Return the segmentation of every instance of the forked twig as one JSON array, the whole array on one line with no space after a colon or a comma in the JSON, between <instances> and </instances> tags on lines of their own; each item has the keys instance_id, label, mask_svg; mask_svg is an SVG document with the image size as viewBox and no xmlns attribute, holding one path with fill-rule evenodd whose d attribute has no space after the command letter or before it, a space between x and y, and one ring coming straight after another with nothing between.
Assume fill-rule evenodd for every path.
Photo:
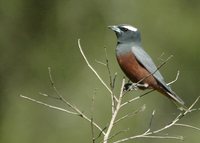
<instances>
[{"instance_id":1,"label":"forked twig","mask_svg":"<svg viewBox=\"0 0 200 143\"><path fill-rule=\"evenodd\" d=\"M51 70L50 66L49 69L48 67L50 81L53 88L59 98L57 98L73 110L75 111L73 112L68 110L52 105L48 104L38 100L25 96L21 95L19 96L30 101L43 105L47 107L61 111L75 115L76 115L86 120L91 123L98 129L103 133L101 134L105 134L105 133L98 124L93 121L90 121L92 120L88 117L76 107L74 106L63 97L58 91L55 85L54 81L52 77ZM51 96L46 96L49 97Z\"/></svg>"},{"instance_id":2,"label":"forked twig","mask_svg":"<svg viewBox=\"0 0 200 143\"><path fill-rule=\"evenodd\" d=\"M114 114L115 106L115 98L116 98L113 92L114 88L115 81L116 75L116 73L114 79L112 79L111 70L110 69L108 57L106 48L104 48L105 50L106 61L106 65L108 72L110 83L110 87L112 92L111 95L111 100L112 110L112 114Z\"/></svg>"},{"instance_id":3,"label":"forked twig","mask_svg":"<svg viewBox=\"0 0 200 143\"><path fill-rule=\"evenodd\" d=\"M118 101L116 105L116 107L114 113L112 115L110 122L108 126L108 128L104 136L104 143L107 143L109 138L109 136L113 127L115 120L120 109L123 95L123 90L125 82L125 79L123 79L122 82L120 93Z\"/></svg>"},{"instance_id":4,"label":"forked twig","mask_svg":"<svg viewBox=\"0 0 200 143\"><path fill-rule=\"evenodd\" d=\"M82 56L83 56L84 59L88 66L91 70L96 76L99 80L110 93L111 94L113 94L112 91L107 85L96 71L91 65L87 59L82 49L82 47L80 43L80 39L78 39L78 46ZM114 95L116 102L118 100Z\"/></svg>"},{"instance_id":5,"label":"forked twig","mask_svg":"<svg viewBox=\"0 0 200 143\"><path fill-rule=\"evenodd\" d=\"M140 112L143 112L145 110L146 106L144 104L143 106L136 110L121 117L114 122L114 124L115 124L119 122L120 122L120 121L132 116L136 115Z\"/></svg>"},{"instance_id":6,"label":"forked twig","mask_svg":"<svg viewBox=\"0 0 200 143\"><path fill-rule=\"evenodd\" d=\"M178 69L176 76L174 80L166 84L169 85L170 85L176 82L178 79L180 73Z\"/></svg>"},{"instance_id":7,"label":"forked twig","mask_svg":"<svg viewBox=\"0 0 200 143\"><path fill-rule=\"evenodd\" d=\"M198 101L200 97L200 95L185 112L181 113L178 115L177 116L173 121L161 128L153 131L152 132L150 128L142 134L136 135L122 139L119 140L114 142L115 143L119 143L138 138L157 138L170 139L174 139L183 140L183 137L181 136L167 136L169 135L163 136L156 136L155 134L159 133L173 126L179 126L186 127L198 130L200 130L199 128L191 126L192 125L182 124L178 124L177 122L181 119L187 114L192 112L192 109L194 106ZM152 115L154 116L154 111ZM151 120L150 122L152 122Z\"/></svg>"},{"instance_id":8,"label":"forked twig","mask_svg":"<svg viewBox=\"0 0 200 143\"><path fill-rule=\"evenodd\" d=\"M144 96L156 90L152 89L147 92L138 96L127 101L122 104L121 103L121 107L123 107L128 104L139 99Z\"/></svg>"}]
</instances>

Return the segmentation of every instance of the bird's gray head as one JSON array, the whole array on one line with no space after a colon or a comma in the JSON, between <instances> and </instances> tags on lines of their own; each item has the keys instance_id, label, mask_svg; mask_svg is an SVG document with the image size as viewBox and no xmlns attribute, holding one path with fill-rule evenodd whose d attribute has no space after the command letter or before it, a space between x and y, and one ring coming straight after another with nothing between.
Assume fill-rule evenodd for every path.
<instances>
[{"instance_id":1,"label":"bird's gray head","mask_svg":"<svg viewBox=\"0 0 200 143\"><path fill-rule=\"evenodd\" d=\"M141 41L140 34L140 33L137 28L134 27L130 25L124 24L120 24L122 25L117 25L107 26L115 32L117 37L118 43L122 43L135 42L139 42Z\"/></svg>"}]
</instances>

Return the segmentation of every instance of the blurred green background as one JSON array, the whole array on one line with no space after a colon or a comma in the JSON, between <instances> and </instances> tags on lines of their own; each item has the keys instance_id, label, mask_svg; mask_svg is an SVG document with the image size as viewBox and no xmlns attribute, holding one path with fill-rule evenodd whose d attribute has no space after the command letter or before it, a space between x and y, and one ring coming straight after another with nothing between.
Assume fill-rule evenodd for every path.
<instances>
[{"instance_id":1,"label":"blurred green background","mask_svg":"<svg viewBox=\"0 0 200 143\"><path fill-rule=\"evenodd\" d=\"M199 96L200 66L199 67L200 59L200 1L194 0L152 0L150 1L140 0L68 0L64 1L30 0L0 0L0 7L0 106L0 143L39 143L72 142L76 143L91 142L91 132L89 123L77 117L47 108L20 98L19 93L28 96L62 107L64 107L63 103L37 95L40 92L47 93L51 95L55 94L50 85L47 67L51 66L54 79L59 92L72 103L81 109L86 114L90 117L91 101L96 88L94 112L94 118L103 128L110 119L110 101L109 94L86 65L78 49L77 40L80 37L83 49L89 60L106 82L109 84L109 80L106 68L95 62L95 59L100 61L105 62L104 47L107 47L109 61L112 74L118 73L115 93L119 93L119 88L123 74L118 65L115 58L115 54L116 38L113 32L106 28L108 25L125 23L133 25L141 30L143 46L152 57L157 64L160 62L158 58L164 51L164 59L171 55L175 55L161 70L167 82L174 79L178 70L180 70L180 76L177 82L172 85L177 94L189 105ZM174 118L178 113L173 103L158 93L154 92L123 109L120 115L124 115L127 112L133 111L145 104L147 109L138 115L123 121L112 130L115 133L120 130L130 128L129 132L124 133L113 139L114 140L128 136L142 133L147 129L152 110L156 109L156 114L151 128L156 129L166 124ZM200 132L190 129L179 127L174 127L162 133L173 135L183 135L185 138L184 143L197 143L200 139ZM185 117L181 122L200 127L200 112L195 112ZM154 143L167 142L175 143L180 141L175 140L149 139L136 139L135 142L145 143L150 142ZM138 91L127 94L127 99L142 93L144 91ZM200 108L200 102L196 105ZM97 129L94 133L98 134Z\"/></svg>"}]
</instances>

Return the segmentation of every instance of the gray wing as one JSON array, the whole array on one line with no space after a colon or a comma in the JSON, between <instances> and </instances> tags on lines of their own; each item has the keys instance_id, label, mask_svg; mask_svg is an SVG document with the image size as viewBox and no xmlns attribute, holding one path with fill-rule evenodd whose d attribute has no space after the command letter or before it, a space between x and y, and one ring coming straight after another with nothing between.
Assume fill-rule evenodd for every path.
<instances>
[{"instance_id":1,"label":"gray wing","mask_svg":"<svg viewBox=\"0 0 200 143\"><path fill-rule=\"evenodd\" d=\"M132 51L136 57L136 58L140 64L144 66L150 73L154 73L153 75L159 83L161 83L164 88L166 89L169 94L169 96L170 96L176 101L183 105L184 103L181 98L177 96L175 92L168 86L164 80L164 79L160 72L158 71L156 66L150 56L144 51L142 47L137 46L133 46L132 49Z\"/></svg>"},{"instance_id":2,"label":"gray wing","mask_svg":"<svg viewBox=\"0 0 200 143\"><path fill-rule=\"evenodd\" d=\"M166 84L163 77L159 71L158 71L156 66L151 58L143 49L144 48L137 46L139 47L133 46L132 49L132 51L136 57L136 58L140 63L141 64L151 73L155 73L152 75L162 84L164 85L162 86L166 86Z\"/></svg>"}]
</instances>

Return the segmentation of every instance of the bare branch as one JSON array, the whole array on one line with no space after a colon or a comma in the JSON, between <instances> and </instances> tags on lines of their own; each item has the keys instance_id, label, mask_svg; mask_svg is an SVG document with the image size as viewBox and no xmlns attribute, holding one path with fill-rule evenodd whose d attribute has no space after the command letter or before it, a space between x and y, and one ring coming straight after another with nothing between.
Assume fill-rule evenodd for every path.
<instances>
[{"instance_id":1,"label":"bare branch","mask_svg":"<svg viewBox=\"0 0 200 143\"><path fill-rule=\"evenodd\" d=\"M113 142L114 143L119 143L124 142L138 138L152 138L157 139L155 138L160 139L172 139L183 140L183 137L181 136L149 136L151 135L147 136L143 134L140 135L138 135L126 138Z\"/></svg>"},{"instance_id":2,"label":"bare branch","mask_svg":"<svg viewBox=\"0 0 200 143\"><path fill-rule=\"evenodd\" d=\"M112 94L112 91L106 84L96 71L91 65L87 59L82 49L82 47L80 43L80 39L78 39L78 46L82 56L83 56L84 59L88 66L100 81L108 91Z\"/></svg>"},{"instance_id":3,"label":"bare branch","mask_svg":"<svg viewBox=\"0 0 200 143\"><path fill-rule=\"evenodd\" d=\"M139 112L143 112L145 110L146 106L144 104L143 106L133 112L127 114L115 121L114 124L118 123L120 121L125 119L125 118L133 116L139 113Z\"/></svg>"},{"instance_id":4,"label":"bare branch","mask_svg":"<svg viewBox=\"0 0 200 143\"><path fill-rule=\"evenodd\" d=\"M77 112L72 112L68 110L55 106L48 104L32 98L26 96L20 95L20 97L25 99L36 103L39 104L43 105L49 108L56 109L56 110L65 112L71 114L76 115L90 122L91 124L91 119L90 119L77 108L74 106L70 107L76 111ZM105 133L101 128L101 127L94 122L93 121L93 125L103 133L101 134L105 134Z\"/></svg>"},{"instance_id":5,"label":"bare branch","mask_svg":"<svg viewBox=\"0 0 200 143\"><path fill-rule=\"evenodd\" d=\"M20 97L25 99L36 103L39 104L46 106L50 108L65 112L71 114L76 115L80 115L78 113L67 110L59 107L48 104L40 101L26 96L20 95Z\"/></svg>"},{"instance_id":6,"label":"bare branch","mask_svg":"<svg viewBox=\"0 0 200 143\"><path fill-rule=\"evenodd\" d=\"M170 123L162 128L159 129L152 132L152 133L156 134L154 133L158 133L166 129L167 129L172 126L176 123L188 113L190 113L192 108L193 108L193 107L197 102L199 100L200 96L198 97L197 98L193 103L185 112L181 113Z\"/></svg>"},{"instance_id":7,"label":"bare branch","mask_svg":"<svg viewBox=\"0 0 200 143\"><path fill-rule=\"evenodd\" d=\"M164 61L162 58L165 54L163 51L157 59L161 61Z\"/></svg>"},{"instance_id":8,"label":"bare branch","mask_svg":"<svg viewBox=\"0 0 200 143\"><path fill-rule=\"evenodd\" d=\"M105 66L106 66L106 64L100 61L95 59L95 63L96 61L97 63L102 65Z\"/></svg>"},{"instance_id":9,"label":"bare branch","mask_svg":"<svg viewBox=\"0 0 200 143\"><path fill-rule=\"evenodd\" d=\"M184 117L187 113L191 113L191 111L196 111L191 109L194 107L194 106L198 101L200 97L200 95L185 112L181 113L178 115L177 116L173 121L161 128L154 131L151 131L150 133L150 129L151 128L147 129L147 131L142 134L129 137L113 142L115 143L119 143L123 142L137 138L154 138L171 139L176 139L183 140L183 137L181 136L155 136L155 134L159 133L171 127L176 125L177 126L182 126L192 128L198 130L200 130L200 128L195 127L190 125L184 124L178 124L177 122ZM155 113L154 111L152 114L152 119ZM150 125L151 123L153 121L150 121Z\"/></svg>"},{"instance_id":10,"label":"bare branch","mask_svg":"<svg viewBox=\"0 0 200 143\"><path fill-rule=\"evenodd\" d=\"M122 82L122 84L119 97L115 110L113 114L110 122L108 126L108 129L105 135L104 136L104 143L108 143L107 142L109 138L109 136L113 127L116 117L120 109L123 95L123 90L125 82L125 79L123 79Z\"/></svg>"},{"instance_id":11,"label":"bare branch","mask_svg":"<svg viewBox=\"0 0 200 143\"><path fill-rule=\"evenodd\" d=\"M107 126L105 126L95 139L96 140L101 137L101 136L103 133L107 128Z\"/></svg>"},{"instance_id":12,"label":"bare branch","mask_svg":"<svg viewBox=\"0 0 200 143\"><path fill-rule=\"evenodd\" d=\"M117 76L117 73L114 74L113 83L112 81L113 84L112 86L114 90L115 87L115 84Z\"/></svg>"},{"instance_id":13,"label":"bare branch","mask_svg":"<svg viewBox=\"0 0 200 143\"><path fill-rule=\"evenodd\" d=\"M21 95L19 96L23 98L34 102L48 107L50 108L57 109L57 110L66 112L72 114L77 115L90 122L91 123L98 129L103 133L101 134L105 134L105 133L101 128L101 127L94 122L92 121L76 107L74 106L64 98L63 97L58 91L53 80L51 72L51 68L50 67L48 68L50 81L53 88L59 98L58 99L63 102L68 106L76 112L72 112L62 108L60 108L56 106L50 105L40 101L34 99L26 96ZM49 97L47 94L40 94L44 96L48 96Z\"/></svg>"},{"instance_id":14,"label":"bare branch","mask_svg":"<svg viewBox=\"0 0 200 143\"><path fill-rule=\"evenodd\" d=\"M94 95L93 94L92 99L91 112L91 126L92 138L92 142L95 143L94 130L94 121L93 123L94 117L93 118L94 110L94 99L96 94L96 90L95 88Z\"/></svg>"},{"instance_id":15,"label":"bare branch","mask_svg":"<svg viewBox=\"0 0 200 143\"><path fill-rule=\"evenodd\" d=\"M39 92L39 95L50 98L58 100L60 100L60 97L56 96L52 96L45 93Z\"/></svg>"},{"instance_id":16,"label":"bare branch","mask_svg":"<svg viewBox=\"0 0 200 143\"><path fill-rule=\"evenodd\" d=\"M190 125L186 124L175 123L174 125L177 126L187 127L190 128L200 131L200 128Z\"/></svg>"},{"instance_id":17,"label":"bare branch","mask_svg":"<svg viewBox=\"0 0 200 143\"><path fill-rule=\"evenodd\" d=\"M112 81L112 77L110 69L108 57L107 52L106 46L104 49L105 51L106 60L106 64L108 72L110 82L110 86L113 91L113 86L111 85L113 85Z\"/></svg>"},{"instance_id":18,"label":"bare branch","mask_svg":"<svg viewBox=\"0 0 200 143\"><path fill-rule=\"evenodd\" d=\"M149 123L149 127L146 132L149 132L151 129L152 124L155 113L155 111L154 109L151 115L151 118Z\"/></svg>"},{"instance_id":19,"label":"bare branch","mask_svg":"<svg viewBox=\"0 0 200 143\"><path fill-rule=\"evenodd\" d=\"M108 140L112 139L113 138L122 133L129 131L129 128L125 130L121 130L114 134L109 137Z\"/></svg>"},{"instance_id":20,"label":"bare branch","mask_svg":"<svg viewBox=\"0 0 200 143\"><path fill-rule=\"evenodd\" d=\"M138 96L134 98L129 100L130 101L127 101L122 104L121 103L121 107L123 107L128 104L134 101L139 99L144 96L154 91L154 89L151 89L151 90L145 93Z\"/></svg>"},{"instance_id":21,"label":"bare branch","mask_svg":"<svg viewBox=\"0 0 200 143\"><path fill-rule=\"evenodd\" d=\"M109 63L107 52L106 48L104 48L105 50L106 61L106 65L108 72L110 83L110 87L112 92L111 95L112 98L111 99L112 111L112 115L114 113L115 107L115 98L116 98L114 94L113 95L114 86L111 73Z\"/></svg>"},{"instance_id":22,"label":"bare branch","mask_svg":"<svg viewBox=\"0 0 200 143\"><path fill-rule=\"evenodd\" d=\"M177 74L174 80L166 84L169 85L170 85L176 82L178 79L180 73L181 72L177 71Z\"/></svg>"},{"instance_id":23,"label":"bare branch","mask_svg":"<svg viewBox=\"0 0 200 143\"><path fill-rule=\"evenodd\" d=\"M53 78L52 79L51 69L49 66L48 69L50 81L51 84L58 97L59 97L62 102L63 102L71 108L76 111L76 110L72 104L70 103L60 94L55 85Z\"/></svg>"}]
</instances>

